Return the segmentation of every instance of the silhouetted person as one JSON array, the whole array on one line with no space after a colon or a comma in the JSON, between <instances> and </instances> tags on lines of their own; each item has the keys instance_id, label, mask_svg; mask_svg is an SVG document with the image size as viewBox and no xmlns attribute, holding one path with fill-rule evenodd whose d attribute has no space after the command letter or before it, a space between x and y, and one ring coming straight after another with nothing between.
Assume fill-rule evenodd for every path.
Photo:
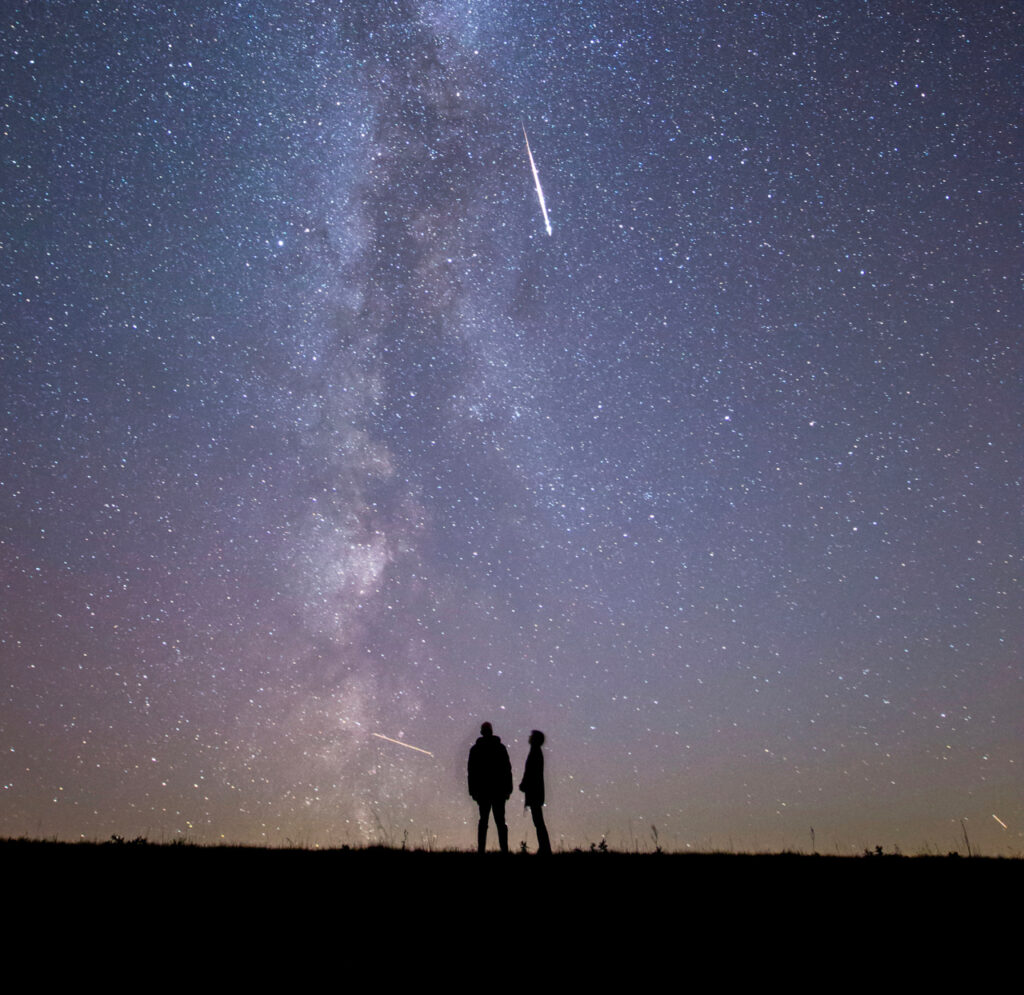
<instances>
[{"instance_id":1,"label":"silhouetted person","mask_svg":"<svg viewBox=\"0 0 1024 995\"><path fill-rule=\"evenodd\" d=\"M529 738L530 749L526 762L523 778L519 787L525 795L525 805L530 809L538 839L538 855L551 855L552 851L548 834L543 816L543 806L545 801L544 778L544 762L542 749L545 739L543 732L533 729Z\"/></svg>"},{"instance_id":2,"label":"silhouetted person","mask_svg":"<svg viewBox=\"0 0 1024 995\"><path fill-rule=\"evenodd\" d=\"M468 783L470 796L478 803L480 815L478 827L478 853L485 853L489 813L493 811L501 852L508 853L508 831L505 819L505 805L512 792L512 776L510 760L507 750L498 737L494 735L491 724L485 721L481 727L481 735L470 750L468 764Z\"/></svg>"}]
</instances>

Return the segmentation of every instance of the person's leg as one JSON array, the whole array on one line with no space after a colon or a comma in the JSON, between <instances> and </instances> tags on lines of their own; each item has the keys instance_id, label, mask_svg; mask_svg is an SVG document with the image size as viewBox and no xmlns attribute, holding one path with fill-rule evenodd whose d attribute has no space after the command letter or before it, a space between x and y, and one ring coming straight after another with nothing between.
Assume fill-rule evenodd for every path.
<instances>
[{"instance_id":1,"label":"person's leg","mask_svg":"<svg viewBox=\"0 0 1024 995\"><path fill-rule=\"evenodd\" d=\"M505 816L505 800L494 800L492 804L501 852L508 853L508 831Z\"/></svg>"},{"instance_id":2,"label":"person's leg","mask_svg":"<svg viewBox=\"0 0 1024 995\"><path fill-rule=\"evenodd\" d=\"M538 840L538 854L543 855L551 855L552 852L548 832L544 821L542 805L531 806L531 812Z\"/></svg>"},{"instance_id":3,"label":"person's leg","mask_svg":"<svg viewBox=\"0 0 1024 995\"><path fill-rule=\"evenodd\" d=\"M478 825L478 853L484 853L486 849L486 840L488 825L489 812L491 806L489 802L479 801L478 804L480 815Z\"/></svg>"}]
</instances>

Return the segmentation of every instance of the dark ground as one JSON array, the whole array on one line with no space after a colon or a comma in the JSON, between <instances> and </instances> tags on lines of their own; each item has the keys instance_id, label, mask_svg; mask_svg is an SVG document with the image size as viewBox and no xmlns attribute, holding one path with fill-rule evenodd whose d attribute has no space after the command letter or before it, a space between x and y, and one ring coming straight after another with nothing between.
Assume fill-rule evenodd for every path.
<instances>
[{"instance_id":1,"label":"dark ground","mask_svg":"<svg viewBox=\"0 0 1024 995\"><path fill-rule=\"evenodd\" d=\"M790 918L794 922L821 915L873 918L898 911L931 915L945 908L953 917L980 908L1000 894L1019 894L1024 878L1024 860L1004 858L899 856L830 857L793 854L764 855L567 852L548 858L519 854L407 851L383 848L319 850L133 843L72 843L0 840L0 862L9 897L31 902L54 898L125 912L152 907L188 912L198 904L235 904L297 910L310 908L328 896L336 914L387 909L402 917L461 915L474 908L500 909L507 915L549 914L569 906L581 914L634 918L650 915Z\"/></svg>"},{"instance_id":2,"label":"dark ground","mask_svg":"<svg viewBox=\"0 0 1024 995\"><path fill-rule=\"evenodd\" d=\"M280 989L324 985L339 989L461 991L467 988L630 992L638 988L805 990L998 987L1019 945L1019 909L1024 859L877 856L848 858L795 855L560 853L552 857L369 849L328 851L119 843L93 844L0 840L7 964L29 963L29 977L83 986L89 978L106 989Z\"/></svg>"}]
</instances>

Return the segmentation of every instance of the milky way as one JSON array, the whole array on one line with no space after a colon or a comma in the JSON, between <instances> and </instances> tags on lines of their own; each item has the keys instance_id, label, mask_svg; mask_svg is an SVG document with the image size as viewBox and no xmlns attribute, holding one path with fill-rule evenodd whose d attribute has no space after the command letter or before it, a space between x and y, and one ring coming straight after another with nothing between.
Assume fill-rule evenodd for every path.
<instances>
[{"instance_id":1,"label":"milky way","mask_svg":"<svg viewBox=\"0 0 1024 995\"><path fill-rule=\"evenodd\" d=\"M482 720L491 720L521 771L531 728L547 733L548 822L557 846L695 847L941 850L1019 853L1024 830L1020 587L1020 251L1016 227L1020 11L1004 4L495 3L398 1L310 7L271 2L161 9L122 4L26 3L8 14L0 70L3 127L0 500L1 834L342 844L377 840L469 848L476 837L464 761ZM536 191L522 157L522 119L528 119L559 228L551 239L538 227ZM534 839L516 810L511 839Z\"/></svg>"}]
</instances>

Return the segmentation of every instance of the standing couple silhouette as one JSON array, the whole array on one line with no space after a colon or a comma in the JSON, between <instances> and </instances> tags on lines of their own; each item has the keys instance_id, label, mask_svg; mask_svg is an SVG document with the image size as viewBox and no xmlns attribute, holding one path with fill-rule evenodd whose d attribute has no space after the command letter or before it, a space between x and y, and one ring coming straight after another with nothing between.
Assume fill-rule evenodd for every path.
<instances>
[{"instance_id":1,"label":"standing couple silhouette","mask_svg":"<svg viewBox=\"0 0 1024 995\"><path fill-rule=\"evenodd\" d=\"M481 727L480 736L470 750L468 765L469 794L478 804L480 815L477 840L479 853L485 853L489 815L493 812L501 853L508 853L508 831L505 819L505 805L512 792L512 778L511 765L507 749L494 732L490 722L484 722ZM538 854L548 855L552 853L548 834L543 817L543 807L545 798L542 747L546 737L538 730L533 730L529 738L530 750L527 758L523 777L519 787L525 796L525 806L530 809L538 840Z\"/></svg>"}]
</instances>

